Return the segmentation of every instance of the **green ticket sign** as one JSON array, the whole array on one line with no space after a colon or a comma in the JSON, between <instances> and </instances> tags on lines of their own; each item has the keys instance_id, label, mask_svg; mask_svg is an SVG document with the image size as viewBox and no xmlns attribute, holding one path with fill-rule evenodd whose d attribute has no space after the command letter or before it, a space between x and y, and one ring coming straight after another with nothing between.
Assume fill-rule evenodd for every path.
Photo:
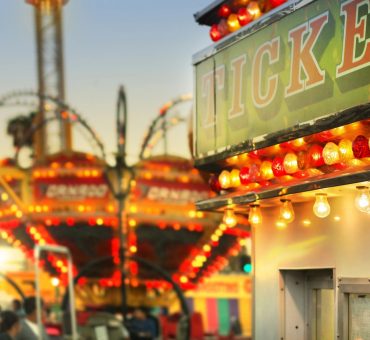
<instances>
[{"instance_id":1,"label":"green ticket sign","mask_svg":"<svg viewBox=\"0 0 370 340\"><path fill-rule=\"evenodd\" d=\"M277 136L306 122L313 122L320 118L340 112L347 114L345 110L370 102L370 0L350 0L344 1L332 0L314 1L226 47L199 62L195 62L196 78L196 105L195 158L200 160L212 155L217 155L247 141L251 145L268 136Z\"/></svg>"}]
</instances>

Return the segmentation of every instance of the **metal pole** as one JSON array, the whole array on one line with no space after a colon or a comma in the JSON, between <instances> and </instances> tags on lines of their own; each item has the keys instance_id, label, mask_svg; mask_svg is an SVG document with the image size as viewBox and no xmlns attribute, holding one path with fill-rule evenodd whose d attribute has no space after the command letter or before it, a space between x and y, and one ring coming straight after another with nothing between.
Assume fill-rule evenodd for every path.
<instances>
[{"instance_id":1,"label":"metal pole","mask_svg":"<svg viewBox=\"0 0 370 340\"><path fill-rule=\"evenodd\" d=\"M121 276L121 310L123 319L125 322L126 314L126 309L127 303L126 290L125 257L125 235L126 231L124 226L125 220L123 217L125 206L125 201L130 187L130 183L123 183L124 174L127 169L126 159L126 133L127 111L127 104L125 91L122 85L119 90L117 105L116 120L117 142L116 171L117 172L118 188L116 195L116 199L118 200L118 222L119 244L119 253ZM123 184L128 187L123 188Z\"/></svg>"}]
</instances>

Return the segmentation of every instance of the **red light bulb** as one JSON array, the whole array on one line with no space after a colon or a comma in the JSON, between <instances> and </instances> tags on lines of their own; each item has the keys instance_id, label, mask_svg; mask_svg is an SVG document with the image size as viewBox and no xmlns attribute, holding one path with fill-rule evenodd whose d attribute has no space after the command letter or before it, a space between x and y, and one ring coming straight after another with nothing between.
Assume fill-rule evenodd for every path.
<instances>
[{"instance_id":1,"label":"red light bulb","mask_svg":"<svg viewBox=\"0 0 370 340\"><path fill-rule=\"evenodd\" d=\"M370 151L368 138L362 135L360 135L356 137L352 144L352 149L354 157L357 158L370 157Z\"/></svg>"},{"instance_id":2,"label":"red light bulb","mask_svg":"<svg viewBox=\"0 0 370 340\"><path fill-rule=\"evenodd\" d=\"M315 144L311 146L308 152L308 157L309 167L319 167L325 164L324 159L322 154L323 152L323 147L317 144Z\"/></svg>"},{"instance_id":3,"label":"red light bulb","mask_svg":"<svg viewBox=\"0 0 370 340\"><path fill-rule=\"evenodd\" d=\"M246 185L250 183L251 182L250 175L250 171L249 167L243 167L240 171L239 173L240 181L242 185Z\"/></svg>"},{"instance_id":4,"label":"red light bulb","mask_svg":"<svg viewBox=\"0 0 370 340\"><path fill-rule=\"evenodd\" d=\"M270 3L272 8L275 8L281 5L287 1L285 0L269 0Z\"/></svg>"},{"instance_id":5,"label":"red light bulb","mask_svg":"<svg viewBox=\"0 0 370 340\"><path fill-rule=\"evenodd\" d=\"M286 175L286 172L284 168L284 163L283 165L284 159L281 157L275 157L272 163L272 170L275 176L278 177Z\"/></svg>"},{"instance_id":6,"label":"red light bulb","mask_svg":"<svg viewBox=\"0 0 370 340\"><path fill-rule=\"evenodd\" d=\"M218 28L218 26L219 25L215 24L213 25L212 25L209 33L212 40L212 41L216 41L215 42L221 39L222 37L222 36Z\"/></svg>"},{"instance_id":7,"label":"red light bulb","mask_svg":"<svg viewBox=\"0 0 370 340\"><path fill-rule=\"evenodd\" d=\"M217 192L219 192L221 190L221 186L219 180L218 181L218 176L214 175L211 175L211 176L208 183L212 191Z\"/></svg>"},{"instance_id":8,"label":"red light bulb","mask_svg":"<svg viewBox=\"0 0 370 340\"><path fill-rule=\"evenodd\" d=\"M251 22L253 18L249 12L248 13L247 8L243 7L244 8L240 8L237 15L238 17L239 24L242 26L244 26Z\"/></svg>"},{"instance_id":9,"label":"red light bulb","mask_svg":"<svg viewBox=\"0 0 370 340\"><path fill-rule=\"evenodd\" d=\"M223 18L227 18L231 13L231 11L230 7L226 5L222 5L219 9L218 12L218 16Z\"/></svg>"}]
</instances>

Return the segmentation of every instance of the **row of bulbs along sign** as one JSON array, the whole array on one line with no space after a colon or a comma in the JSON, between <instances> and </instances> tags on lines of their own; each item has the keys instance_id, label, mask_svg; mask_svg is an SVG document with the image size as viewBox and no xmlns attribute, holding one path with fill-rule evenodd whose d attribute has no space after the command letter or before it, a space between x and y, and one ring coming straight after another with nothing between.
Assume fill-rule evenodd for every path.
<instances>
[{"instance_id":1,"label":"row of bulbs along sign","mask_svg":"<svg viewBox=\"0 0 370 340\"><path fill-rule=\"evenodd\" d=\"M336 143L331 141L324 144L315 143L307 145L302 138L275 146L280 150L287 146L285 155L280 154L272 158L264 157L259 157L259 150L233 157L225 161L233 164L233 169L225 170L211 176L209 182L211 189L215 192L230 192L241 189L251 192L257 189L263 189L275 184L281 184L285 185L316 177L328 173L336 173L347 170L355 171L370 163L370 143L369 138L363 135L358 135L353 140L343 139ZM283 228L294 220L294 210L290 199L282 199L279 217L276 226ZM315 193L315 202L313 206L313 213L320 218L324 218L330 215L330 205L325 192ZM359 211L370 214L370 195L368 186L356 186L357 193L355 204ZM250 204L249 222L253 224L259 224L263 221L259 204ZM235 217L232 209L226 209L224 220L225 224L230 225L234 223Z\"/></svg>"},{"instance_id":2,"label":"row of bulbs along sign","mask_svg":"<svg viewBox=\"0 0 370 340\"><path fill-rule=\"evenodd\" d=\"M281 199L281 206L279 216L276 222L276 227L283 230L288 224L294 221L295 215L293 205L291 199ZM315 193L315 202L313 206L313 211L316 216L320 218L325 218L330 215L331 209L326 193ZM359 186L356 188L358 192L355 198L355 205L358 210L365 213L370 214L370 194L369 187L365 186ZM262 223L262 214L260 204L251 204L250 207L248 219L252 225L257 225ZM227 226L232 227L237 224L237 219L232 209L227 208L224 215L223 220ZM309 226L311 224L310 220L306 219L302 221L305 226ZM335 220L339 220L341 218L336 215Z\"/></svg>"},{"instance_id":3,"label":"row of bulbs along sign","mask_svg":"<svg viewBox=\"0 0 370 340\"><path fill-rule=\"evenodd\" d=\"M218 22L212 25L209 33L212 40L216 42L229 34L238 30L242 27L247 25L260 17L264 14L286 2L286 0L273 0L261 1L239 0L235 0L230 6L226 4L220 6L217 12Z\"/></svg>"}]
</instances>

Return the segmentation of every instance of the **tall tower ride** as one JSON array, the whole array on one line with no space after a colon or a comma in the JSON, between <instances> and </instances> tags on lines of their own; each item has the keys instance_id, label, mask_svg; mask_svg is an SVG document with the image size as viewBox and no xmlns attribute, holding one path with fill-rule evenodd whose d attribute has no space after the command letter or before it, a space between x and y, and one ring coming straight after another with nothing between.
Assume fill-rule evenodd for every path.
<instances>
[{"instance_id":1,"label":"tall tower ride","mask_svg":"<svg viewBox=\"0 0 370 340\"><path fill-rule=\"evenodd\" d=\"M61 151L69 152L72 147L71 125L68 119L61 119L63 112L63 108L62 104L65 99L64 72L63 47L62 15L63 7L69 0L26 0L26 2L34 6L35 27L36 37L38 79L39 109L35 119L37 124L39 124L47 119L54 117L61 118L43 125L35 134L34 139L35 157L37 161L42 161L49 154ZM50 96L57 100L50 101L46 98Z\"/></svg>"}]
</instances>

